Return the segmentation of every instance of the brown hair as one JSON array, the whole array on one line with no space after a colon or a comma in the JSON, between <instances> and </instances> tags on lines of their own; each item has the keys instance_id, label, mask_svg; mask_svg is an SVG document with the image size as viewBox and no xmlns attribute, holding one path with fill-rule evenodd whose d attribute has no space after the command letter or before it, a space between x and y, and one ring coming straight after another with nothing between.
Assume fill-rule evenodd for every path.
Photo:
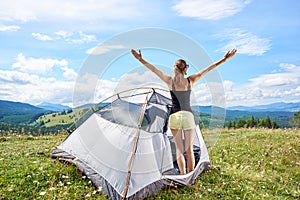
<instances>
[{"instance_id":1,"label":"brown hair","mask_svg":"<svg viewBox=\"0 0 300 200\"><path fill-rule=\"evenodd\" d=\"M179 62L180 60L180 65L176 65L177 68L183 73L186 67L187 69L188 66L185 60L181 59L178 59Z\"/></svg>"}]
</instances>

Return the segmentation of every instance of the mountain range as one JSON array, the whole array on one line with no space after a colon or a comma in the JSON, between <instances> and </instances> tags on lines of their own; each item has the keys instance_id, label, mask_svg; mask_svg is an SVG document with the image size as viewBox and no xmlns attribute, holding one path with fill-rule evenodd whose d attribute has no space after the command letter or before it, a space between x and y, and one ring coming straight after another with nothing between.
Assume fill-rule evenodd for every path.
<instances>
[{"instance_id":1,"label":"mountain range","mask_svg":"<svg viewBox=\"0 0 300 200\"><path fill-rule=\"evenodd\" d=\"M49 113L72 109L70 107L61 105L59 104L55 104L47 103L45 102L35 106L27 103L17 102L8 101L4 100L0 100L0 122L4 123L13 124L29 124L33 122L40 116Z\"/></svg>"},{"instance_id":2,"label":"mountain range","mask_svg":"<svg viewBox=\"0 0 300 200\"><path fill-rule=\"evenodd\" d=\"M237 106L226 108L226 109L213 106L196 106L194 107L200 114L205 115L224 114L224 111L226 116L226 120L245 118L245 119L253 116L257 118L264 118L268 116L272 119L279 122L280 127L285 127L289 126L289 122L292 118L295 112L300 111L300 102L296 103L284 103L282 102L280 103L247 107L245 106ZM70 110L72 108L58 104L46 103L45 102L35 106L25 103L8 101L0 100L0 122L14 124L27 124L32 122L38 118L38 117L47 113L58 112L65 110ZM85 107L95 104L88 104L81 107Z\"/></svg>"},{"instance_id":3,"label":"mountain range","mask_svg":"<svg viewBox=\"0 0 300 200\"><path fill-rule=\"evenodd\" d=\"M34 119L43 114L49 111L46 110L26 103L15 102L0 100L0 122L8 123L13 124L17 124L23 123L25 124L30 123L35 120Z\"/></svg>"},{"instance_id":4,"label":"mountain range","mask_svg":"<svg viewBox=\"0 0 300 200\"><path fill-rule=\"evenodd\" d=\"M35 106L46 110L59 112L60 111L73 109L71 107L62 105L60 104L55 104L47 102L43 102Z\"/></svg>"},{"instance_id":5,"label":"mountain range","mask_svg":"<svg viewBox=\"0 0 300 200\"><path fill-rule=\"evenodd\" d=\"M254 106L249 107L245 106L236 106L227 108L228 110L232 110L249 111L257 112L266 111L282 111L295 112L300 111L300 102L292 103L288 103L278 102L280 103L275 103L271 104Z\"/></svg>"}]
</instances>

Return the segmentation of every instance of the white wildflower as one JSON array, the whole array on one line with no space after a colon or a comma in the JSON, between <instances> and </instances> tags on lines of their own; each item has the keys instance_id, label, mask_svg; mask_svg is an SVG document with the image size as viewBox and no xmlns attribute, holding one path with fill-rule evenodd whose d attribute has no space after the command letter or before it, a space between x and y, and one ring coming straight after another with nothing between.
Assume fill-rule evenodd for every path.
<instances>
[{"instance_id":1,"label":"white wildflower","mask_svg":"<svg viewBox=\"0 0 300 200\"><path fill-rule=\"evenodd\" d=\"M40 193L40 196L43 196L47 193L44 191Z\"/></svg>"},{"instance_id":2,"label":"white wildflower","mask_svg":"<svg viewBox=\"0 0 300 200\"><path fill-rule=\"evenodd\" d=\"M68 179L69 177L65 175L62 175L63 180L64 179Z\"/></svg>"}]
</instances>

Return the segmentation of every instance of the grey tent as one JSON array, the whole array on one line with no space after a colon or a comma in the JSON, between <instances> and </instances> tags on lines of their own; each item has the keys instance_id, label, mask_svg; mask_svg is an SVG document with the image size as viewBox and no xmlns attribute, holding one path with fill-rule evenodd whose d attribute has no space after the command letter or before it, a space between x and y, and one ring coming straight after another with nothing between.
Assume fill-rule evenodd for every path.
<instances>
[{"instance_id":1,"label":"grey tent","mask_svg":"<svg viewBox=\"0 0 300 200\"><path fill-rule=\"evenodd\" d=\"M60 145L56 147L52 153L53 157L73 163L78 166L81 171L89 177L96 187L98 187L111 199L143 199L174 183L185 185L193 184L200 173L207 169L210 162L207 149L198 125L195 131L194 146L194 151L196 162L195 169L190 173L183 175L179 175L176 160L176 155L174 143L171 132L167 129L168 114L171 104L168 91L156 88L137 88L118 93L105 100L106 104L101 103L91 108L89 112L70 128L71 134Z\"/></svg>"}]
</instances>

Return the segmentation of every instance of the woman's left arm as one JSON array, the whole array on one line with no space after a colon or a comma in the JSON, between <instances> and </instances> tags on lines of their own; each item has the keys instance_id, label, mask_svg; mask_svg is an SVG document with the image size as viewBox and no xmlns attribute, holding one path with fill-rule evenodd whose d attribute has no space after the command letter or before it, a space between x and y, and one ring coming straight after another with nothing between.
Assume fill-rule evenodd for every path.
<instances>
[{"instance_id":1,"label":"woman's left arm","mask_svg":"<svg viewBox=\"0 0 300 200\"><path fill-rule=\"evenodd\" d=\"M236 49L232 49L232 50L227 52L224 56L223 58L216 62L212 64L203 70L199 72L189 76L190 82L191 80L192 85L200 79L200 78L213 69L217 67L223 63L228 59L234 56L237 51Z\"/></svg>"}]
</instances>

